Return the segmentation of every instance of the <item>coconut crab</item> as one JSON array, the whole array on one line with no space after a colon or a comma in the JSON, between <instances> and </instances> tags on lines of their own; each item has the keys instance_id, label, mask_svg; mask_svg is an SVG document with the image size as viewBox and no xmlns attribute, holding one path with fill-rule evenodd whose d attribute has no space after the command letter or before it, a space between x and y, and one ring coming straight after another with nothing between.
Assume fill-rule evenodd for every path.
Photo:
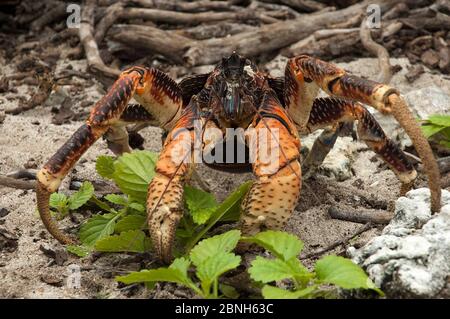
<instances>
[{"instance_id":1,"label":"coconut crab","mask_svg":"<svg viewBox=\"0 0 450 319\"><path fill-rule=\"evenodd\" d=\"M251 133L232 143L242 143L252 150L252 162L246 157L245 165L253 171L257 179L243 201L240 228L245 235L254 234L264 227L275 229L283 227L293 211L300 196L302 170L311 171L321 163L334 144L343 123L356 121L359 138L384 160L400 180L402 195L410 188L418 174L401 149L387 137L378 123L361 103L365 103L386 114L393 114L410 136L426 168L429 178L433 211L439 211L440 201L439 172L430 147L396 89L352 75L332 64L304 55L291 58L287 64L284 78L273 78L261 72L249 59L234 53L221 61L211 73L191 76L177 83L164 73L156 69L135 66L124 71L102 99L95 104L88 119L50 159L38 173L37 203L41 218L49 232L61 243L68 244L75 241L57 228L49 215L49 198L51 193L57 190L62 180L86 150L101 136L105 137L111 150L117 154L130 151L125 125L132 123L145 123L158 126L168 132L156 166L156 173L148 188L147 207L149 231L157 254L165 263L170 261L176 227L183 214L183 187L194 163L186 159L194 157L195 139L200 140L201 155L210 154L227 138L226 128L238 128ZM324 128L304 162L300 162L300 136ZM263 159L261 148L277 150L276 157ZM216 161L209 165L220 169L233 168L235 163L221 164ZM332 97L316 98L320 88ZM127 104L133 96L140 104ZM268 133L270 138L259 138L264 134ZM200 122L200 131L196 129Z\"/></svg>"}]
</instances>

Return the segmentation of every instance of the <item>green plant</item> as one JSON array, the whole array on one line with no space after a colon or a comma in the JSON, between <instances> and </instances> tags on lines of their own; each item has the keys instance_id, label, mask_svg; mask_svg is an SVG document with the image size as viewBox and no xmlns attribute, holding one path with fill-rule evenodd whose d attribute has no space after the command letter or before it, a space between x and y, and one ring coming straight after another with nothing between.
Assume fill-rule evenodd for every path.
<instances>
[{"instance_id":1,"label":"green plant","mask_svg":"<svg viewBox=\"0 0 450 319\"><path fill-rule=\"evenodd\" d=\"M185 187L185 200L186 212L177 231L177 241L184 245L184 252L178 252L178 256L169 267L145 270L118 277L118 281L128 284L143 282L151 289L157 281L175 282L190 288L197 294L205 298L214 298L225 297L236 298L238 294L233 287L219 283L220 275L239 266L241 258L232 252L239 240L260 245L272 253L275 259L256 257L248 271L252 279L262 286L262 295L266 298L309 298L330 296L330 289L324 289L324 285L332 285L347 289L363 288L375 290L382 293L370 280L361 268L345 258L334 256L327 256L317 262L312 273L297 258L303 247L303 243L294 235L278 231L266 231L251 237L240 238L240 232L235 230L203 240L213 226L222 221L235 221L239 219L241 201L251 186L249 182L242 185L220 204L216 200L213 195L189 186ZM107 156L101 156L97 159L96 170L102 177L112 180L124 195L109 194L100 199L94 195L94 188L90 182L83 183L79 191L68 197L58 193L51 196L51 207L62 217L86 204L90 204L98 212L82 224L79 231L81 246L67 246L68 251L81 257L87 256L92 250L103 252L143 252L151 250L151 242L147 234L147 220L145 208L145 202L148 184L153 177L157 154L145 151L138 151L126 154L117 159ZM284 280L292 284L292 289L281 289L268 283Z\"/></svg>"},{"instance_id":2,"label":"green plant","mask_svg":"<svg viewBox=\"0 0 450 319\"><path fill-rule=\"evenodd\" d=\"M445 147L450 148L450 115L440 115L434 114L436 115L431 115L428 119L423 121L421 126L423 134L428 138L434 139L438 142Z\"/></svg>"},{"instance_id":3,"label":"green plant","mask_svg":"<svg viewBox=\"0 0 450 319\"><path fill-rule=\"evenodd\" d=\"M60 193L53 193L50 197L50 207L56 210L56 212L52 210L52 214L56 216L59 219L61 219L68 215L69 211L77 209L85 204L92 197L94 193L94 189L93 185L89 182L84 182L81 186L79 190L70 196L69 197L64 194Z\"/></svg>"},{"instance_id":4,"label":"green plant","mask_svg":"<svg viewBox=\"0 0 450 319\"><path fill-rule=\"evenodd\" d=\"M333 296L333 291L323 287L331 285L347 289L371 289L377 291L380 295L382 293L367 276L362 268L355 264L351 260L337 256L326 256L317 261L313 272L310 272L300 261L297 257L303 248L303 244L296 236L280 231L264 231L252 237L244 237L242 240L249 243L254 243L268 250L275 258L270 258L257 257L251 264L249 270L250 277L255 281L264 284L262 288L262 294L264 298L277 299L289 299L306 298L329 297ZM292 289L283 289L270 285L268 283L285 280L292 284Z\"/></svg>"},{"instance_id":5,"label":"green plant","mask_svg":"<svg viewBox=\"0 0 450 319\"><path fill-rule=\"evenodd\" d=\"M137 151L125 154L117 159L109 156L99 156L96 163L96 170L101 176L114 182L124 195L107 194L102 201L94 195L94 188L91 183L85 182L78 192L68 198L62 193L54 193L51 198L51 204L62 218L68 214L69 210L75 210L88 203L96 206L100 212L96 214L83 223L79 231L81 246L67 246L68 251L82 258L94 250L104 252L144 252L151 249L150 238L146 235L147 219L145 208L145 203L148 185L155 174L154 170L157 159L157 154L146 151ZM223 221L233 221L239 219L240 203L252 183L248 182L242 185L221 204L217 202L213 195L190 186L185 186L185 193L186 213L182 219L177 234L178 239L184 246L187 253L216 223Z\"/></svg>"},{"instance_id":6,"label":"green plant","mask_svg":"<svg viewBox=\"0 0 450 319\"><path fill-rule=\"evenodd\" d=\"M202 240L190 252L189 256L175 259L169 267L164 267L156 269L144 270L137 272L133 272L128 275L116 277L118 281L126 284L139 283L145 282L148 287L153 287L155 282L174 282L192 289L195 293L205 298L219 298L219 277L226 272L238 267L241 260L240 256L235 255L232 251L236 246L240 238L240 233L237 229ZM224 286L222 293L229 294L230 286ZM195 267L195 277L188 272L191 267Z\"/></svg>"}]
</instances>

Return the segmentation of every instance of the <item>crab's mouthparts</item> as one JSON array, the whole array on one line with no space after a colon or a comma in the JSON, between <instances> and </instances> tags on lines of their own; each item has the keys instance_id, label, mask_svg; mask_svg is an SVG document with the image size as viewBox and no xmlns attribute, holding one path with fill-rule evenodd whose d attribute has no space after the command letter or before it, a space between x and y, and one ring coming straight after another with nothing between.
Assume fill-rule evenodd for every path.
<instances>
[{"instance_id":1,"label":"crab's mouthparts","mask_svg":"<svg viewBox=\"0 0 450 319\"><path fill-rule=\"evenodd\" d=\"M223 103L224 110L226 117L230 118L231 119L238 119L240 116L242 111L241 106L241 98L239 90L239 87L235 86L231 86L227 91L224 98Z\"/></svg>"}]
</instances>

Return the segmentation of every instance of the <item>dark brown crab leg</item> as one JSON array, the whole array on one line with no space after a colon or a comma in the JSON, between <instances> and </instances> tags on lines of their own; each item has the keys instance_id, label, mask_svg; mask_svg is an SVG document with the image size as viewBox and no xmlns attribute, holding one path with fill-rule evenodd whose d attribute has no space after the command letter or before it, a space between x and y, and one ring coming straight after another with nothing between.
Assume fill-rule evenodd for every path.
<instances>
[{"instance_id":1,"label":"dark brown crab leg","mask_svg":"<svg viewBox=\"0 0 450 319\"><path fill-rule=\"evenodd\" d=\"M428 176L431 195L431 208L433 212L439 212L441 205L441 199L440 176L437 164L430 146L420 129L411 112L397 90L387 85L368 80L349 74L344 70L332 64L304 55L289 59L287 67L300 83L304 82L309 83L313 81L322 89L331 95L359 101L370 105L385 114L392 114L404 129L411 139L418 153L421 158ZM305 118L298 118L295 113L289 112L295 121L305 121ZM402 191L406 190L411 184L402 184Z\"/></svg>"},{"instance_id":2,"label":"dark brown crab leg","mask_svg":"<svg viewBox=\"0 0 450 319\"><path fill-rule=\"evenodd\" d=\"M351 122L356 120L358 123L358 135L368 146L384 160L397 176L403 185L408 185L414 181L417 175L415 169L401 149L387 137L381 127L372 115L360 103L349 100L345 100L336 98L319 98L314 101L307 126L308 131L312 131L332 125L338 126L337 123ZM316 167L322 161L330 149L330 142L334 144L333 139L335 136L331 130L331 137L324 133L316 140L310 153L305 161L307 167L309 163Z\"/></svg>"},{"instance_id":3,"label":"dark brown crab leg","mask_svg":"<svg viewBox=\"0 0 450 319\"><path fill-rule=\"evenodd\" d=\"M244 235L252 235L265 228L276 229L282 228L294 210L300 195L301 185L301 168L299 160L300 156L299 152L300 144L296 128L280 103L273 93L267 93L251 128L247 129L247 138L253 158L253 170L256 180L242 203L242 211L240 226Z\"/></svg>"},{"instance_id":4,"label":"dark brown crab leg","mask_svg":"<svg viewBox=\"0 0 450 319\"><path fill-rule=\"evenodd\" d=\"M147 111L158 120L161 126L169 129L177 119L177 115L181 112L182 102L181 93L176 83L160 71L138 67L132 67L122 73L103 98L97 102L92 110L89 118L49 160L37 174L38 181L37 186L37 204L40 215L48 231L59 241L64 244L73 244L75 240L60 231L52 219L49 212L49 200L51 193L57 190L62 180L72 168L85 151L100 137L113 127L112 136L118 136L121 132L117 133L121 125L120 119L130 100L133 95L138 98ZM123 147L125 143L123 138L112 142L118 143Z\"/></svg>"}]
</instances>

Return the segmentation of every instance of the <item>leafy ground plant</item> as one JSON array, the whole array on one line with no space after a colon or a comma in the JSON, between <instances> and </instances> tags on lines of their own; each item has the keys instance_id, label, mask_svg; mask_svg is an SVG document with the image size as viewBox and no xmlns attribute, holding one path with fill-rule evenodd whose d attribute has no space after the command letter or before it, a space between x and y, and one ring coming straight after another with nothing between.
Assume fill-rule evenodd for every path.
<instances>
[{"instance_id":1,"label":"leafy ground plant","mask_svg":"<svg viewBox=\"0 0 450 319\"><path fill-rule=\"evenodd\" d=\"M340 287L346 289L372 289L382 293L370 280L361 268L345 258L334 256L327 256L317 262L313 271L309 271L297 258L304 245L296 236L281 231L266 231L251 237L242 237L237 229L207 239L203 239L211 228L221 221L235 221L239 218L241 201L252 184L249 182L242 185L220 204L216 200L213 195L190 186L186 186L184 196L186 212L177 231L177 238L183 249L175 253L177 257L169 267L144 270L116 278L124 284L145 283L150 289L157 282L174 282L192 289L197 294L205 298L238 297L237 293L233 287L219 283L219 278L225 273L239 266L241 258L232 252L239 240L259 245L272 253L275 258L256 257L248 271L255 283L262 288L262 295L266 298L305 298L330 297L330 286ZM151 250L151 241L147 234L147 220L145 205L148 184L153 177L157 154L145 151L138 151L126 154L117 159L107 156L100 156L97 160L96 169L101 176L114 182L123 194L109 194L100 199L95 196L93 184L85 181L79 190L69 197L58 193L52 195L51 202L53 213L62 218L70 212L88 203L98 212L81 225L79 232L81 245L66 247L70 252L83 258L92 251L109 252L124 252L139 253ZM269 283L284 281L291 284L291 289L281 289Z\"/></svg>"},{"instance_id":2,"label":"leafy ground plant","mask_svg":"<svg viewBox=\"0 0 450 319\"><path fill-rule=\"evenodd\" d=\"M219 298L219 277L226 272L238 267L242 258L231 252L236 246L240 238L240 233L237 229L203 240L192 249L188 257L181 257L174 260L170 266L156 269L144 270L137 272L133 272L127 275L116 277L118 281L126 284L141 283L145 283L149 287L153 287L154 283L159 282L174 282L192 289L195 293L205 298ZM188 273L188 271L191 267L195 267L195 276Z\"/></svg>"},{"instance_id":3,"label":"leafy ground plant","mask_svg":"<svg viewBox=\"0 0 450 319\"><path fill-rule=\"evenodd\" d=\"M435 114L430 116L427 120L423 121L421 128L425 136L432 139L438 141L440 145L442 145L447 148L450 148L450 115L439 115Z\"/></svg>"},{"instance_id":4,"label":"leafy ground plant","mask_svg":"<svg viewBox=\"0 0 450 319\"><path fill-rule=\"evenodd\" d=\"M117 159L109 156L100 156L96 163L96 170L101 176L114 182L123 194L108 194L101 200L94 195L94 188L90 182L84 182L79 191L68 197L61 193L53 193L50 204L58 218L64 218L70 211L75 210L86 204L93 204L98 213L84 222L79 231L81 246L67 246L68 251L81 257L87 256L92 250L103 252L144 252L151 249L150 239L146 234L147 216L145 210L145 203L148 185L155 174L154 170L157 159L157 154L146 151L137 151L125 154ZM177 234L178 241L184 246L184 251L188 252L218 222L234 221L239 218L240 203L252 183L248 182L243 184L222 203L218 203L212 194L203 191L186 185L184 198L186 206L186 214L182 219ZM178 251L178 255L183 253Z\"/></svg>"},{"instance_id":5,"label":"leafy ground plant","mask_svg":"<svg viewBox=\"0 0 450 319\"><path fill-rule=\"evenodd\" d=\"M251 264L249 271L250 277L255 281L263 284L262 291L263 298L274 299L289 299L327 297L336 297L335 290L330 289L330 285L335 287L339 287L345 289L371 289L376 291L381 295L383 294L367 276L364 270L347 258L336 256L325 256L316 262L313 273L300 263L300 261L297 257L300 253L303 247L303 243L296 236L280 231L264 231L252 237L243 237L243 241L261 246L270 252L276 258L266 258L258 256ZM268 283L286 281L292 284L292 289L281 289Z\"/></svg>"}]
</instances>

